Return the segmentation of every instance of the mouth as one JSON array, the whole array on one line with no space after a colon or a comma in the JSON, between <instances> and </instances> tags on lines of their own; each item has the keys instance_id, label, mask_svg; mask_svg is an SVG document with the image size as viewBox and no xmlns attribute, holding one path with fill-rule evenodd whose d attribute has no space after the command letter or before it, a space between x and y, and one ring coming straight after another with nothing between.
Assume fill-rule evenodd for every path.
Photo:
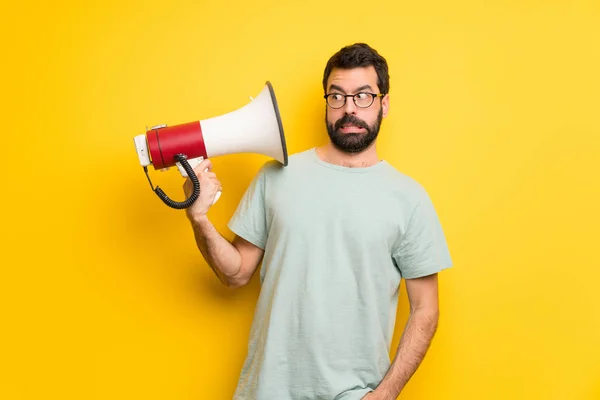
<instances>
[{"instance_id":1,"label":"mouth","mask_svg":"<svg viewBox=\"0 0 600 400\"><path fill-rule=\"evenodd\" d=\"M339 129L340 132L345 133L363 133L367 130L359 126L351 124L343 124Z\"/></svg>"}]
</instances>

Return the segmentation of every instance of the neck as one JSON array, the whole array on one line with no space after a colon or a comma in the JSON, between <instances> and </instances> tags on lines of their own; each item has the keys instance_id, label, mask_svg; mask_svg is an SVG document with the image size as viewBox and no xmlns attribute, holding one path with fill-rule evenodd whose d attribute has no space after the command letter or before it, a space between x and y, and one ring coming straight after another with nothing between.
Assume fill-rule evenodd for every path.
<instances>
[{"instance_id":1,"label":"neck","mask_svg":"<svg viewBox=\"0 0 600 400\"><path fill-rule=\"evenodd\" d=\"M339 150L329 142L329 143L316 149L317 156L323 161L332 164L350 168L360 168L369 167L377 164L380 160L377 154L375 143L371 144L368 148L359 153L347 153Z\"/></svg>"}]
</instances>

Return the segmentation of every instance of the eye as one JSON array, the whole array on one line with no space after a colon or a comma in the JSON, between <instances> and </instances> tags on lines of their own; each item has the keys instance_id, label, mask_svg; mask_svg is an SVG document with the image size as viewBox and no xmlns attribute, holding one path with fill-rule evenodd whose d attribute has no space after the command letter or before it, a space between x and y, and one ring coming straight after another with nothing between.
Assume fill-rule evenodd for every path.
<instances>
[{"instance_id":1,"label":"eye","mask_svg":"<svg viewBox=\"0 0 600 400\"><path fill-rule=\"evenodd\" d=\"M369 98L371 96L368 93L360 92L355 95L355 96L357 99L358 100L365 100Z\"/></svg>"},{"instance_id":2,"label":"eye","mask_svg":"<svg viewBox=\"0 0 600 400\"><path fill-rule=\"evenodd\" d=\"M339 101L343 100L344 96L340 94L332 94L331 97L332 100Z\"/></svg>"}]
</instances>

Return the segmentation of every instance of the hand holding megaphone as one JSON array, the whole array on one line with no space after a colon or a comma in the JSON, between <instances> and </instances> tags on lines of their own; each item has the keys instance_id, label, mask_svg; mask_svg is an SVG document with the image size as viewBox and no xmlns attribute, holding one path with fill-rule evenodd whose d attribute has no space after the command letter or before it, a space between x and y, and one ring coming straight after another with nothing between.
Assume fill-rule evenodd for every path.
<instances>
[{"instance_id":1,"label":"hand holding megaphone","mask_svg":"<svg viewBox=\"0 0 600 400\"><path fill-rule=\"evenodd\" d=\"M203 157L199 157L193 159L187 160L191 168L196 172L196 176L199 178L198 173L203 170L204 172L208 172L212 170L212 165L209 160L208 165L202 162L208 161L208 159L204 159ZM182 177L187 178L186 183L192 184L184 167L180 162L177 162L176 165ZM217 202L222 192L220 189L216 194L214 199L213 204ZM187 191L186 194L187 196L191 196L192 192L190 188L189 194Z\"/></svg>"},{"instance_id":2,"label":"hand holding megaphone","mask_svg":"<svg viewBox=\"0 0 600 400\"><path fill-rule=\"evenodd\" d=\"M198 197L188 208L188 212L190 215L201 214L206 214L211 206L217 201L221 194L222 190L222 186L216 175L212 170L212 165L210 159L203 159L193 170L201 188L202 188ZM191 178L188 176L183 185L183 191L188 198L193 194L194 186Z\"/></svg>"}]
</instances>

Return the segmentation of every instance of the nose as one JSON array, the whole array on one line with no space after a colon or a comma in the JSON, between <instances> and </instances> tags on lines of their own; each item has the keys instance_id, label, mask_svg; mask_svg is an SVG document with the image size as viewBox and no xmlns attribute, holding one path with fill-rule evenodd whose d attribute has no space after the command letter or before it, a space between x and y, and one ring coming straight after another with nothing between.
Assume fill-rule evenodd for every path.
<instances>
[{"instance_id":1,"label":"nose","mask_svg":"<svg viewBox=\"0 0 600 400\"><path fill-rule=\"evenodd\" d=\"M357 108L352 98L350 97L349 96L346 100L346 102L343 108L345 113L348 114L356 114L356 108Z\"/></svg>"}]
</instances>

